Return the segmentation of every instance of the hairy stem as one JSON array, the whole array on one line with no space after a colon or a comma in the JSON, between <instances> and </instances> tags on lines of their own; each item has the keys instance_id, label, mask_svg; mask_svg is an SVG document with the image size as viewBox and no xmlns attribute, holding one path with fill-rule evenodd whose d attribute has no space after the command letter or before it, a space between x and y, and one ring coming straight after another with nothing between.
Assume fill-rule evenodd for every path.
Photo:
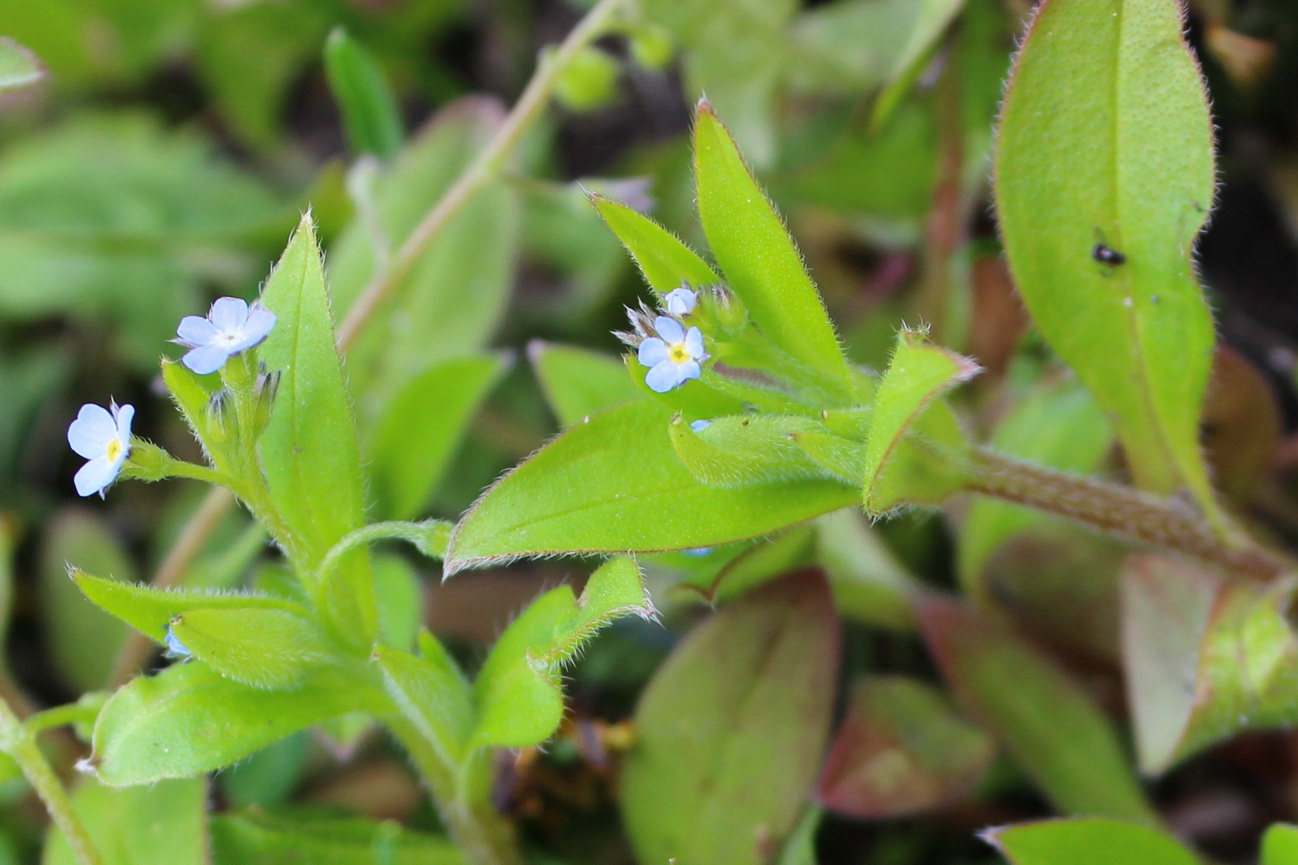
<instances>
[{"instance_id":1,"label":"hairy stem","mask_svg":"<svg viewBox=\"0 0 1298 865\"><path fill-rule=\"evenodd\" d=\"M14 759L35 791L81 865L102 865L103 859L74 811L67 792L38 746L33 734L25 728L7 702L0 701L0 748Z\"/></svg>"},{"instance_id":2,"label":"hairy stem","mask_svg":"<svg viewBox=\"0 0 1298 865\"><path fill-rule=\"evenodd\" d=\"M443 758L437 748L423 738L414 727L403 720L389 718L386 723L409 755L428 787L435 805L450 835L463 852L467 861L479 865L522 865L522 858L518 848L513 826L482 796L466 795L465 786L461 781L461 767L452 765Z\"/></svg>"},{"instance_id":3,"label":"hairy stem","mask_svg":"<svg viewBox=\"0 0 1298 865\"><path fill-rule=\"evenodd\" d=\"M1267 582L1296 567L1279 554L1263 548L1245 534L1235 531L1223 539L1215 527L1189 508L1142 492L1022 462L978 447L973 452L974 477L967 486L972 491L1063 516L1130 540L1195 557L1238 575Z\"/></svg>"}]
</instances>

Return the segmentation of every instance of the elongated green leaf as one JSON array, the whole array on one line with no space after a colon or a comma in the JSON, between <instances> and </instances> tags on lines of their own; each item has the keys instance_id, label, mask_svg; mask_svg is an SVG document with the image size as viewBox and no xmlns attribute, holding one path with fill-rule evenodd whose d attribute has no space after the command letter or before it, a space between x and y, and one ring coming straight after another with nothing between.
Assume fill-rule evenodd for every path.
<instances>
[{"instance_id":1,"label":"elongated green leaf","mask_svg":"<svg viewBox=\"0 0 1298 865\"><path fill-rule=\"evenodd\" d=\"M1061 810L1082 815L1111 817L1149 824L1156 821L1111 725L1081 686L1053 661L1009 628L986 616L949 601L929 597L916 606L922 632L945 677L963 704L991 731L1034 778Z\"/></svg>"},{"instance_id":2,"label":"elongated green leaf","mask_svg":"<svg viewBox=\"0 0 1298 865\"><path fill-rule=\"evenodd\" d=\"M922 74L941 36L964 4L964 0L919 0L912 4L915 18L904 45L898 54L887 74L888 85L877 98L871 114L871 124L876 130L887 123L901 99Z\"/></svg>"},{"instance_id":3,"label":"elongated green leaf","mask_svg":"<svg viewBox=\"0 0 1298 865\"><path fill-rule=\"evenodd\" d=\"M854 392L854 382L821 299L782 220L746 166L733 139L706 102L701 102L697 111L694 137L696 178L700 218L714 256L732 290L746 305L754 322L774 345L821 376L831 393L847 400Z\"/></svg>"},{"instance_id":4,"label":"elongated green leaf","mask_svg":"<svg viewBox=\"0 0 1298 865\"><path fill-rule=\"evenodd\" d=\"M199 661L171 666L155 676L136 678L115 693L99 713L93 736L96 776L111 786L147 784L166 778L189 777L222 768L291 733L320 722L354 712L387 713L394 709L382 691L365 681L325 667L291 691L263 691L226 679Z\"/></svg>"},{"instance_id":5,"label":"elongated green leaf","mask_svg":"<svg viewBox=\"0 0 1298 865\"><path fill-rule=\"evenodd\" d=\"M1122 581L1124 657L1140 762L1145 771L1156 772L1218 740L1250 728L1286 726L1298 721L1298 642L1276 597L1253 585L1224 582L1219 575L1186 561L1151 554L1133 557Z\"/></svg>"},{"instance_id":6,"label":"elongated green leaf","mask_svg":"<svg viewBox=\"0 0 1298 865\"><path fill-rule=\"evenodd\" d=\"M923 333L902 328L887 371L876 390L865 453L864 502L867 513L882 513L902 502L937 503L962 486L960 461L968 446L947 406L935 401L945 392L979 373L977 364L948 350L928 344Z\"/></svg>"},{"instance_id":7,"label":"elongated green leaf","mask_svg":"<svg viewBox=\"0 0 1298 865\"><path fill-rule=\"evenodd\" d=\"M891 629L910 631L916 626L910 604L912 596L922 588L920 582L906 570L876 531L859 511L845 509L817 519L816 559L826 570L838 610L846 617Z\"/></svg>"},{"instance_id":8,"label":"elongated green leaf","mask_svg":"<svg viewBox=\"0 0 1298 865\"><path fill-rule=\"evenodd\" d=\"M1091 865L1102 862L1106 865L1200 865L1200 860L1175 840L1162 832L1145 826L1105 819L1073 819L1020 824L986 831L982 837L1002 852L1013 865Z\"/></svg>"},{"instance_id":9,"label":"elongated green leaf","mask_svg":"<svg viewBox=\"0 0 1298 865\"><path fill-rule=\"evenodd\" d=\"M814 572L802 571L728 605L693 631L659 670L642 697L636 713L637 742L627 756L622 782L624 821L640 862L694 862L721 865L768 862L793 830L820 769L832 709L839 645L836 617L826 585Z\"/></svg>"},{"instance_id":10,"label":"elongated green leaf","mask_svg":"<svg viewBox=\"0 0 1298 865\"><path fill-rule=\"evenodd\" d=\"M125 790L109 788L89 778L79 784L72 797L73 810L103 857L103 865L205 865L208 861L207 784L205 779L169 780ZM80 865L81 861L58 830L52 829L41 860L42 865Z\"/></svg>"},{"instance_id":11,"label":"elongated green leaf","mask_svg":"<svg viewBox=\"0 0 1298 865\"><path fill-rule=\"evenodd\" d=\"M211 820L213 862L246 865L298 865L307 861L315 865L466 865L467 859L450 840L405 829L394 821L376 822L360 818L345 818L335 814L280 816L252 810L242 813L217 815Z\"/></svg>"},{"instance_id":12,"label":"elongated green leaf","mask_svg":"<svg viewBox=\"0 0 1298 865\"><path fill-rule=\"evenodd\" d=\"M1201 76L1183 40L1182 6L1175 0L1123 0L1115 4L1052 2L1042 3L1015 64L1001 118L995 170L998 214L1015 283L1039 329L1059 355L1072 366L1113 419L1140 486L1165 494L1184 484L1211 516L1217 513L1198 443L1198 425L1209 375L1214 335L1210 313L1193 273L1189 251L1213 201L1214 181L1211 123Z\"/></svg>"},{"instance_id":13,"label":"elongated green leaf","mask_svg":"<svg viewBox=\"0 0 1298 865\"><path fill-rule=\"evenodd\" d=\"M441 363L414 378L396 393L386 407L367 449L381 517L385 519L406 520L418 516L444 475L475 413L492 387L508 367L508 358L502 355L463 358Z\"/></svg>"},{"instance_id":14,"label":"elongated green leaf","mask_svg":"<svg viewBox=\"0 0 1298 865\"><path fill-rule=\"evenodd\" d=\"M627 374L626 366L621 358L590 351L586 349L534 340L528 346L528 357L550 407L563 427L572 426L586 417L616 404L633 399L641 394Z\"/></svg>"},{"instance_id":15,"label":"elongated green leaf","mask_svg":"<svg viewBox=\"0 0 1298 865\"><path fill-rule=\"evenodd\" d=\"M46 71L34 54L12 39L0 36L0 92L16 89L34 84L45 77Z\"/></svg>"},{"instance_id":16,"label":"elongated green leaf","mask_svg":"<svg viewBox=\"0 0 1298 865\"><path fill-rule=\"evenodd\" d=\"M792 434L814 432L823 428L810 418L795 416L747 414L716 419L697 432L678 415L668 426L672 444L683 464L698 481L712 487L733 488L758 484L826 476L827 472L792 440Z\"/></svg>"},{"instance_id":17,"label":"elongated green leaf","mask_svg":"<svg viewBox=\"0 0 1298 865\"><path fill-rule=\"evenodd\" d=\"M251 687L270 690L286 689L296 685L328 659L329 651L316 626L305 616L279 609L246 607L194 609L172 618L170 631L191 653L221 675Z\"/></svg>"},{"instance_id":18,"label":"elongated green leaf","mask_svg":"<svg viewBox=\"0 0 1298 865\"><path fill-rule=\"evenodd\" d=\"M1292 865L1298 861L1298 827L1286 824L1274 824L1266 832L1263 837L1260 865Z\"/></svg>"},{"instance_id":19,"label":"elongated green leaf","mask_svg":"<svg viewBox=\"0 0 1298 865\"><path fill-rule=\"evenodd\" d=\"M616 558L605 563L592 574L579 600L566 584L537 598L500 636L475 680L473 692L478 721L470 742L473 747L494 746L519 747L539 744L553 734L562 719L563 709L560 668L580 651L592 635L615 618L635 614L647 619L657 616L636 563L628 558Z\"/></svg>"},{"instance_id":20,"label":"elongated green leaf","mask_svg":"<svg viewBox=\"0 0 1298 865\"><path fill-rule=\"evenodd\" d=\"M468 567L521 556L574 552L642 552L709 547L762 535L856 502L856 490L831 481L807 480L730 490L703 486L681 465L666 429L672 415L653 401L637 401L609 409L568 430L490 488L455 528L444 564L447 575Z\"/></svg>"},{"instance_id":21,"label":"elongated green leaf","mask_svg":"<svg viewBox=\"0 0 1298 865\"><path fill-rule=\"evenodd\" d=\"M439 753L449 765L459 765L464 762L475 718L470 687L460 670L441 645L431 634L423 633L421 637L421 657L396 649L381 648L375 652L374 659L383 673L385 689L402 714Z\"/></svg>"},{"instance_id":22,"label":"elongated green leaf","mask_svg":"<svg viewBox=\"0 0 1298 865\"><path fill-rule=\"evenodd\" d=\"M259 442L263 470L275 505L297 537L298 548L289 550L299 568L309 574L337 540L363 524L364 497L359 444L334 338L329 301L313 226L309 215L304 217L266 284L262 301L278 317L276 326L261 349L261 357L269 369L281 373L269 423ZM377 620L367 557L362 552L350 557L339 572L344 578L326 596L327 614L358 642L368 643L376 633Z\"/></svg>"},{"instance_id":23,"label":"elongated green leaf","mask_svg":"<svg viewBox=\"0 0 1298 865\"><path fill-rule=\"evenodd\" d=\"M326 77L341 111L350 146L355 153L371 153L383 159L390 159L399 151L404 137L399 111L394 97L384 78L382 71L372 55L340 27L334 29L326 42L324 54Z\"/></svg>"},{"instance_id":24,"label":"elongated green leaf","mask_svg":"<svg viewBox=\"0 0 1298 865\"><path fill-rule=\"evenodd\" d=\"M948 698L933 686L900 676L875 676L858 683L852 693L846 718L838 731L819 782L817 799L827 810L861 819L899 816L925 810L968 795L990 767L996 750L989 735L954 712Z\"/></svg>"},{"instance_id":25,"label":"elongated green leaf","mask_svg":"<svg viewBox=\"0 0 1298 865\"><path fill-rule=\"evenodd\" d=\"M650 218L625 205L595 194L592 201L600 215L632 256L650 287L661 296L679 287L685 281L695 288L720 283L720 278L708 264L673 234Z\"/></svg>"},{"instance_id":26,"label":"elongated green leaf","mask_svg":"<svg viewBox=\"0 0 1298 865\"><path fill-rule=\"evenodd\" d=\"M304 617L310 615L302 605L284 599L255 593L173 589L157 589L144 585L100 578L75 568L70 571L70 577L90 601L138 630L160 644L164 644L169 623L178 615L197 610L243 610L252 609L283 612Z\"/></svg>"}]
</instances>

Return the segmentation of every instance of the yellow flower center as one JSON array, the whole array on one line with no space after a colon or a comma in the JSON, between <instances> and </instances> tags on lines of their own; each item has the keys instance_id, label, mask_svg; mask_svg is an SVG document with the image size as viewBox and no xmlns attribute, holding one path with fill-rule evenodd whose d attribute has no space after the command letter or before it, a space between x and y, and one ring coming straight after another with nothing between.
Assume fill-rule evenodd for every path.
<instances>
[{"instance_id":1,"label":"yellow flower center","mask_svg":"<svg viewBox=\"0 0 1298 865\"><path fill-rule=\"evenodd\" d=\"M669 359L672 363L679 365L693 360L683 341L668 345Z\"/></svg>"},{"instance_id":2,"label":"yellow flower center","mask_svg":"<svg viewBox=\"0 0 1298 865\"><path fill-rule=\"evenodd\" d=\"M115 438L108 443L106 455L107 459L111 462L115 462L122 454L124 447L123 443L119 440Z\"/></svg>"}]
</instances>

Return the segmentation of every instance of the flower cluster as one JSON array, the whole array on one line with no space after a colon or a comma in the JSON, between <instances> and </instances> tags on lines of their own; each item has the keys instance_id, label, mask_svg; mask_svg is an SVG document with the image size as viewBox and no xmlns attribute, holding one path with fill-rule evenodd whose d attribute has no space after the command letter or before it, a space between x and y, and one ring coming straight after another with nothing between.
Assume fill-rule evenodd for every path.
<instances>
[{"instance_id":1,"label":"flower cluster","mask_svg":"<svg viewBox=\"0 0 1298 865\"><path fill-rule=\"evenodd\" d=\"M221 297L213 303L206 317L186 316L178 325L176 342L190 349L181 360L185 366L197 374L205 375L218 371L229 358L256 346L266 339L276 321L275 314L255 303L251 306L239 298ZM84 404L67 432L68 442L74 452L89 461L76 472L74 484L79 495L88 496L99 493L102 499L105 491L119 476L131 451L131 426L135 412L134 406L111 403L108 408L93 404Z\"/></svg>"},{"instance_id":2,"label":"flower cluster","mask_svg":"<svg viewBox=\"0 0 1298 865\"><path fill-rule=\"evenodd\" d=\"M637 350L637 361L648 370L645 380L648 387L658 393L666 393L701 375L703 362L708 358L701 329L696 326L686 327L679 319L688 317L696 308L698 301L697 293L683 285L663 296L663 309L667 314L655 314L644 306L637 310L627 310L635 332L616 334L626 343Z\"/></svg>"}]
</instances>

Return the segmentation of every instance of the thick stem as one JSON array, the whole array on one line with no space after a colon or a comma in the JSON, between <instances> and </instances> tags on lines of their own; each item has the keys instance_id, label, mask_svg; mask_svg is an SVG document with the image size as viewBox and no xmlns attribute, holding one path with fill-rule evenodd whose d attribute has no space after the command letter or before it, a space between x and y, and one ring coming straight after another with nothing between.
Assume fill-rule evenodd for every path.
<instances>
[{"instance_id":1,"label":"thick stem","mask_svg":"<svg viewBox=\"0 0 1298 865\"><path fill-rule=\"evenodd\" d=\"M81 865L103 865L103 859L75 813L67 792L40 750L33 735L22 724L8 703L0 701L0 745L17 763L63 835Z\"/></svg>"},{"instance_id":2,"label":"thick stem","mask_svg":"<svg viewBox=\"0 0 1298 865\"><path fill-rule=\"evenodd\" d=\"M1237 531L1223 539L1216 528L1197 514L1164 499L1134 490L1021 462L980 447L973 452L974 477L966 487L972 491L1063 516L1134 541L1199 558L1235 574L1267 582L1296 567L1280 555L1257 545L1252 539Z\"/></svg>"},{"instance_id":3,"label":"thick stem","mask_svg":"<svg viewBox=\"0 0 1298 865\"><path fill-rule=\"evenodd\" d=\"M451 766L443 760L436 748L422 738L413 726L400 719L387 719L388 726L409 755L429 788L433 801L451 837L464 853L466 861L479 865L522 865L523 860L517 844L516 834L512 825L482 796L466 797L466 787L472 787L461 782L460 774L462 767Z\"/></svg>"}]
</instances>

